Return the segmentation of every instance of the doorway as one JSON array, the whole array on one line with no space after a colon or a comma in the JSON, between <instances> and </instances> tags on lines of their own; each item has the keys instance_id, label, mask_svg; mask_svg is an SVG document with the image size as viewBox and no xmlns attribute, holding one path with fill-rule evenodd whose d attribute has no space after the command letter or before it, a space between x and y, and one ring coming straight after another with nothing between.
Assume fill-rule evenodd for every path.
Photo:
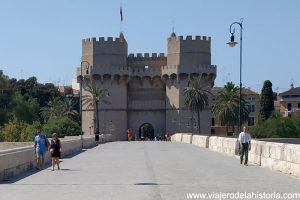
<instances>
[{"instance_id":1,"label":"doorway","mask_svg":"<svg viewBox=\"0 0 300 200\"><path fill-rule=\"evenodd\" d=\"M139 129L139 138L142 140L154 140L154 130L153 126L149 123L145 123L141 125Z\"/></svg>"}]
</instances>

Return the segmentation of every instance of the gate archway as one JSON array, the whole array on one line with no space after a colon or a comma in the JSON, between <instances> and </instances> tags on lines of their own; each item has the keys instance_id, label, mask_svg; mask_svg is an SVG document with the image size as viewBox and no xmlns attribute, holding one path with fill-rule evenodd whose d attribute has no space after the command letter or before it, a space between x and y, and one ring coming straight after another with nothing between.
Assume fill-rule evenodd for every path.
<instances>
[{"instance_id":1,"label":"gate archway","mask_svg":"<svg viewBox=\"0 0 300 200\"><path fill-rule=\"evenodd\" d=\"M149 123L143 123L139 128L139 138L142 140L153 140L154 138L154 130L153 126Z\"/></svg>"}]
</instances>

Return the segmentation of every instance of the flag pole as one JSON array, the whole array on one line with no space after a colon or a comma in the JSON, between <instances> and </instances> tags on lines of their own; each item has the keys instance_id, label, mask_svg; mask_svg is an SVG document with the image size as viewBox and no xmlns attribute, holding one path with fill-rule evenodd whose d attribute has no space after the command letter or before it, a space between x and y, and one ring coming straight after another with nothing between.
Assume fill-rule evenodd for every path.
<instances>
[{"instance_id":1,"label":"flag pole","mask_svg":"<svg viewBox=\"0 0 300 200\"><path fill-rule=\"evenodd\" d=\"M123 19L122 6L122 2L120 5L120 33L122 33L122 25Z\"/></svg>"}]
</instances>

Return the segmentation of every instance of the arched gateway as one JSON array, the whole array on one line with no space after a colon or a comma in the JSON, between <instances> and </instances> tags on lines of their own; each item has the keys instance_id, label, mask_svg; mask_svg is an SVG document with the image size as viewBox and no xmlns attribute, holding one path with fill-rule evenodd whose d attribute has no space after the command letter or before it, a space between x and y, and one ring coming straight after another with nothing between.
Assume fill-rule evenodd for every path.
<instances>
[{"instance_id":1,"label":"arched gateway","mask_svg":"<svg viewBox=\"0 0 300 200\"><path fill-rule=\"evenodd\" d=\"M88 85L96 85L100 88L105 88L109 90L110 97L106 99L110 104L99 103L98 111L98 118L95 117L95 110L86 108L83 104L82 111L82 124L84 133L88 134L94 130L96 125L99 124L100 131L106 134L112 134L113 140L127 140L126 129L132 129L136 138L140 136L140 127L146 122L153 126L153 134L151 133L148 137L163 136L166 132L171 134L177 132L190 132L190 129L184 125L191 121L192 113L185 108L184 102L183 91L187 86L189 80L195 76L203 76L208 82L208 89L212 86L216 76L216 66L211 65L211 38L204 36L197 36L193 39L191 35L184 38L181 36L177 37L173 32L168 39L168 51L166 56L162 53L128 54L128 46L123 34L121 33L119 38L91 38L82 40L82 61L81 65L77 70L77 78L79 83L82 82L82 95L89 95L86 89ZM206 134L210 134L211 126L211 108L209 107L201 112L201 133ZM94 120L99 119L98 124Z\"/></svg>"},{"instance_id":2,"label":"arched gateway","mask_svg":"<svg viewBox=\"0 0 300 200\"><path fill-rule=\"evenodd\" d=\"M153 126L149 123L145 123L141 125L139 129L139 139L144 140L154 140L155 135L154 134L154 130Z\"/></svg>"}]
</instances>

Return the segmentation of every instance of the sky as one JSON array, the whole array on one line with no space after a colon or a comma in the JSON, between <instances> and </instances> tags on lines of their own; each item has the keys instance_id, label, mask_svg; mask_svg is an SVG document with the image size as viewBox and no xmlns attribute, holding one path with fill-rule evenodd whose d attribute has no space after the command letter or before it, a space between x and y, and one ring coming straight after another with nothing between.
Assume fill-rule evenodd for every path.
<instances>
[{"instance_id":1,"label":"sky","mask_svg":"<svg viewBox=\"0 0 300 200\"><path fill-rule=\"evenodd\" d=\"M239 22L243 17L243 51L242 80L243 86L260 93L264 80L270 80L273 84L273 91L280 92L288 90L292 82L295 87L300 86L299 76L300 72L300 0L294 0L165 0L29 0L0 0L0 22L1 26L0 39L0 69L11 78L24 79L35 75L40 83L52 82L56 85L71 85L71 80L76 77L76 67L80 66L81 52L81 39L95 37L118 37L120 30L120 5L122 4L123 17L122 30L127 41L129 53L167 53L167 39L170 35L173 27L177 36L198 35L212 37L211 46L212 64L217 66L217 77L215 81L215 86L224 86L228 80L239 86L239 66L240 46L232 48L226 44L230 38L229 26L234 22ZM240 28L235 25L235 36L238 41L240 37Z\"/></svg>"}]
</instances>

